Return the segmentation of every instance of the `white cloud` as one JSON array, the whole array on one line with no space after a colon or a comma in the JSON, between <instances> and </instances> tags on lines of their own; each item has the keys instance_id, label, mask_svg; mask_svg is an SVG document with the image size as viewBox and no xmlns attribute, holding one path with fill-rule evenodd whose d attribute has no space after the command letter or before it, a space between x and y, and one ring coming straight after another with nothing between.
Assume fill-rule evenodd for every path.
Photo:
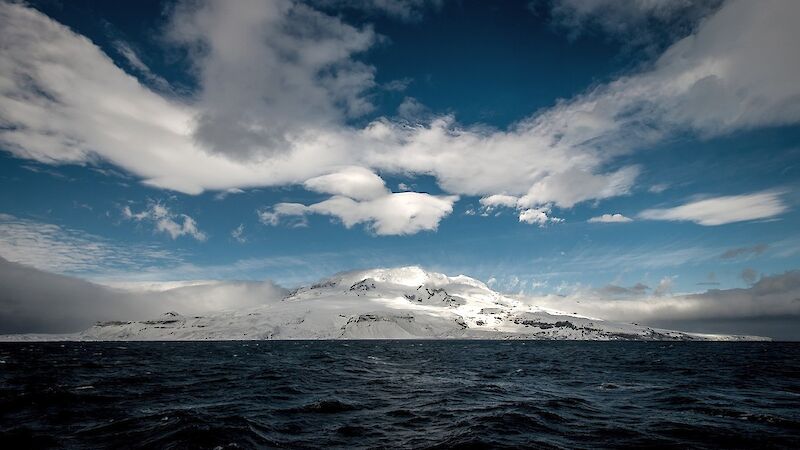
<instances>
[{"instance_id":1,"label":"white cloud","mask_svg":"<svg viewBox=\"0 0 800 450\"><path fill-rule=\"evenodd\" d=\"M389 193L384 182L378 175L367 169L360 167L347 167L336 172L309 179L305 181L304 185L308 190L335 195L339 195L349 197L356 200L369 200L384 196Z\"/></svg>"},{"instance_id":2,"label":"white cloud","mask_svg":"<svg viewBox=\"0 0 800 450\"><path fill-rule=\"evenodd\" d=\"M593 223L620 223L631 222L632 219L623 215L618 213L612 214L606 214L588 219L588 222Z\"/></svg>"},{"instance_id":3,"label":"white cloud","mask_svg":"<svg viewBox=\"0 0 800 450\"><path fill-rule=\"evenodd\" d=\"M61 226L17 217L0 213L0 256L11 261L58 273L98 273L114 269L139 270L145 267L174 263L180 260L180 256L152 244L142 243L133 246L112 242L102 237Z\"/></svg>"},{"instance_id":4,"label":"white cloud","mask_svg":"<svg viewBox=\"0 0 800 450\"><path fill-rule=\"evenodd\" d=\"M536 208L527 207L526 205L531 203L528 199L502 194L497 194L481 198L479 201L483 209L482 216L487 216L498 208L515 208L518 212L518 219L520 223L535 224L542 228L548 223L558 223L563 222L563 219L550 216L551 208L549 204L542 205ZM534 201L533 204L538 204Z\"/></svg>"},{"instance_id":5,"label":"white cloud","mask_svg":"<svg viewBox=\"0 0 800 450\"><path fill-rule=\"evenodd\" d=\"M147 81L153 86L159 90L168 92L171 91L171 86L164 78L156 74L143 62L139 56L130 45L122 41L115 41L114 46L118 53L125 58L131 67L136 71Z\"/></svg>"},{"instance_id":6,"label":"white cloud","mask_svg":"<svg viewBox=\"0 0 800 450\"><path fill-rule=\"evenodd\" d=\"M175 42L192 50L201 88L194 136L211 151L239 159L256 160L278 153L283 154L290 150L291 135L296 135L304 129L342 125L345 118L359 116L374 109L364 94L374 86L374 68L351 59L353 55L369 48L377 38L370 28L359 29L345 24L338 18L321 13L301 3L288 0L247 0L238 2L236 8L231 8L222 1L179 2L173 13L168 35Z\"/></svg>"},{"instance_id":7,"label":"white cloud","mask_svg":"<svg viewBox=\"0 0 800 450\"><path fill-rule=\"evenodd\" d=\"M458 196L436 196L424 193L403 192L401 193L390 193L377 198L361 201L341 196L335 196L321 202L306 206L301 204L283 203L274 205L272 209L259 211L260 220L267 225L277 225L283 216L304 216L308 214L322 214L336 217L348 228L358 224L365 224L369 230L378 235L404 235L436 230L442 218L452 213L453 203L458 200Z\"/></svg>"},{"instance_id":8,"label":"white cloud","mask_svg":"<svg viewBox=\"0 0 800 450\"><path fill-rule=\"evenodd\" d=\"M628 193L639 173L638 167L628 166L615 172L604 174L595 174L575 168L571 168L559 173L547 177L533 184L526 194L518 200L521 205L531 206L552 203L563 208L570 208L576 204L589 199L603 199L621 195Z\"/></svg>"},{"instance_id":9,"label":"white cloud","mask_svg":"<svg viewBox=\"0 0 800 450\"><path fill-rule=\"evenodd\" d=\"M639 213L638 217L651 220L691 221L701 225L710 226L746 221L771 218L779 215L788 210L787 205L782 201L780 192L770 191L751 194L715 197L693 201L676 207L659 209L648 209Z\"/></svg>"},{"instance_id":10,"label":"white cloud","mask_svg":"<svg viewBox=\"0 0 800 450\"><path fill-rule=\"evenodd\" d=\"M702 22L696 32L670 46L655 63L651 70L632 76L620 78L586 97L584 101L613 117L617 134L623 134L624 127L631 127L632 133L644 132L649 124L656 124L660 133L670 132L672 127L692 129L707 135L716 135L737 129L796 123L800 120L800 89L794 81L800 70L800 58L790 45L800 37L800 32L792 24L800 13L800 4L790 0L771 0L756 3L747 1L733 0L724 4L720 10Z\"/></svg>"},{"instance_id":11,"label":"white cloud","mask_svg":"<svg viewBox=\"0 0 800 450\"><path fill-rule=\"evenodd\" d=\"M200 231L195 220L191 217L185 214L176 214L160 202L151 202L146 209L136 213L133 212L129 206L125 206L122 211L125 218L139 222L146 221L152 222L156 231L165 233L170 235L173 240L183 236L190 236L199 241L203 241L207 240L207 236L204 232Z\"/></svg>"},{"instance_id":12,"label":"white cloud","mask_svg":"<svg viewBox=\"0 0 800 450\"><path fill-rule=\"evenodd\" d=\"M303 184L351 165L386 174L431 175L446 194L486 196L501 195L517 196L519 209L570 208L581 202L609 198L630 193L640 168L618 165L618 157L682 130L712 136L740 129L800 122L800 54L794 49L800 33L794 22L800 13L800 3L787 0L729 1L699 25L695 33L673 44L648 69L613 81L551 107L503 130L461 126L451 116L399 121L379 117L361 129L347 124L347 120L372 109L366 94L375 87L374 68L355 59L378 40L371 28L356 28L301 4L278 0L267 2L247 2L233 9L214 2L182 3L172 11L171 39L191 50L200 89L196 98L163 98L120 69L94 44L36 11L19 4L0 3L0 70L0 142L14 155L47 163L89 163L101 158L141 177L149 185L194 194L204 191ZM375 214L363 214L366 204L388 198L378 196L368 202L353 201L363 223L379 224ZM183 223L163 229L184 232Z\"/></svg>"},{"instance_id":13,"label":"white cloud","mask_svg":"<svg viewBox=\"0 0 800 450\"><path fill-rule=\"evenodd\" d=\"M371 171L358 167L347 167L335 172L307 180L305 184L307 189L333 195L330 198L308 206L297 203L279 203L269 208L257 210L259 220L266 225L277 226L283 217L295 220L289 225L307 225L306 216L310 214L319 214L337 217L348 229L357 224L365 224L369 230L378 235L403 235L426 231L436 230L441 219L452 213L453 205L459 197L448 195L436 196L425 193L411 192L392 193L387 189L383 180Z\"/></svg>"},{"instance_id":14,"label":"white cloud","mask_svg":"<svg viewBox=\"0 0 800 450\"><path fill-rule=\"evenodd\" d=\"M436 230L441 219L452 212L454 202L458 200L458 196L434 196L429 194L412 192L392 193L376 199L365 201L358 201L344 197L334 197L308 207L315 213L331 215L339 218L347 228L360 223L365 223L371 231L379 235L393 235L412 234L422 231L429 231Z\"/></svg>"},{"instance_id":15,"label":"white cloud","mask_svg":"<svg viewBox=\"0 0 800 450\"><path fill-rule=\"evenodd\" d=\"M185 5L177 9L173 37L191 47L200 42L207 44L208 52L196 57L202 90L199 99L181 103L150 91L117 67L92 43L38 12L20 5L2 4L2 39L9 51L2 53L0 119L11 125L0 132L0 139L16 156L52 163L84 163L100 157L144 178L144 183L192 194L212 190L297 184L335 171L343 165L360 166L394 173L434 175L444 190L454 194L487 195L503 192L524 195L534 182L547 184L549 178L572 168L572 173L604 177L596 172L606 158L593 150L554 143L545 120L505 132L462 128L449 116L414 125L379 119L361 130L341 124L346 112L332 105L350 105L344 109L355 109L356 98L373 84L369 76L349 89L314 84L318 70L329 65L342 66L337 76L353 81L366 71L347 57L367 47L375 39L369 30L358 30L307 9L282 9L283 3L258 3L233 10L206 5L195 11ZM297 34L282 36L283 25L310 16L325 30L321 39L314 35L299 43ZM564 204L595 198L593 193L568 194L564 201L550 188L547 197ZM276 45L283 42L296 65L270 60ZM258 40L259 33L246 32L256 27L275 37L270 43ZM350 101L328 96L351 92ZM282 70L270 70L277 64Z\"/></svg>"},{"instance_id":16,"label":"white cloud","mask_svg":"<svg viewBox=\"0 0 800 450\"><path fill-rule=\"evenodd\" d=\"M244 234L244 224L240 224L240 225L231 231L231 237L235 240L240 243L244 243L247 242L247 238Z\"/></svg>"},{"instance_id":17,"label":"white cloud","mask_svg":"<svg viewBox=\"0 0 800 450\"><path fill-rule=\"evenodd\" d=\"M548 216L549 210L547 209L535 209L531 208L527 209L521 210L519 214L519 222L531 224L536 224L541 227L543 227L549 222L557 223L559 222L563 222L563 219Z\"/></svg>"},{"instance_id":18,"label":"white cloud","mask_svg":"<svg viewBox=\"0 0 800 450\"><path fill-rule=\"evenodd\" d=\"M244 190L237 188L231 188L224 190L217 193L214 197L215 200L223 200L229 196L232 195L241 194L245 192Z\"/></svg>"},{"instance_id":19,"label":"white cloud","mask_svg":"<svg viewBox=\"0 0 800 450\"><path fill-rule=\"evenodd\" d=\"M290 225L294 227L302 227L307 226L307 221L305 217L310 211L305 205L297 203L278 203L267 209L260 209L256 211L259 221L265 225L276 226L280 224L282 218L287 217L294 218Z\"/></svg>"},{"instance_id":20,"label":"white cloud","mask_svg":"<svg viewBox=\"0 0 800 450\"><path fill-rule=\"evenodd\" d=\"M496 194L490 196L484 197L479 200L479 202L484 208L491 209L497 207L517 208L518 197L508 195L500 194Z\"/></svg>"}]
</instances>

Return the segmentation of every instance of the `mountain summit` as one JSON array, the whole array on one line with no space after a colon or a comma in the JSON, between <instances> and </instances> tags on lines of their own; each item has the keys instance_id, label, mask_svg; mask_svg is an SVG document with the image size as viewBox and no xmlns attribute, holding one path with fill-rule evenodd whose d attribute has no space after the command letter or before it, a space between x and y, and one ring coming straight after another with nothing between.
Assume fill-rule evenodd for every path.
<instances>
[{"instance_id":1,"label":"mountain summit","mask_svg":"<svg viewBox=\"0 0 800 450\"><path fill-rule=\"evenodd\" d=\"M80 333L65 335L27 335L31 339L98 340L248 340L281 339L540 339L557 340L744 340L761 338L741 336L696 334L607 321L538 307L493 291L484 283L463 275L452 277L411 266L406 267L345 272L290 292L284 297L247 310L228 311L202 316L185 316L177 312L168 312L154 320L102 322Z\"/></svg>"}]
</instances>

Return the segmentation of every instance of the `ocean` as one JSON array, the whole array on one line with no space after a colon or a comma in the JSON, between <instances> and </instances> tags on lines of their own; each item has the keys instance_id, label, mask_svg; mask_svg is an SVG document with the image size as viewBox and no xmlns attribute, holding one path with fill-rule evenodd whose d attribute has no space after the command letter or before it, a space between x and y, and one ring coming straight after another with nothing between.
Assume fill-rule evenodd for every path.
<instances>
[{"instance_id":1,"label":"ocean","mask_svg":"<svg viewBox=\"0 0 800 450\"><path fill-rule=\"evenodd\" d=\"M155 449L350 448L800 448L800 343L480 341L251 341L247 342L136 342L0 343L0 447L7 449L38 448L150 448Z\"/></svg>"}]
</instances>

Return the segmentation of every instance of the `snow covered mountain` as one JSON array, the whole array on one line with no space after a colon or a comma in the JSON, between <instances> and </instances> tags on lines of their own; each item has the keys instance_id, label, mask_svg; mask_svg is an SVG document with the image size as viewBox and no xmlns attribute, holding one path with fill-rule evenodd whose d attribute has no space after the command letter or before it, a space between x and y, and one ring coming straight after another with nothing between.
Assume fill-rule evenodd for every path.
<instances>
[{"instance_id":1,"label":"snow covered mountain","mask_svg":"<svg viewBox=\"0 0 800 450\"><path fill-rule=\"evenodd\" d=\"M755 337L688 333L612 322L530 306L495 292L481 282L463 275L452 277L413 267L346 272L296 290L282 298L251 309L223 312L202 316L184 316L176 312L169 312L154 320L102 322L80 333L63 335L23 335L0 338L6 340L249 340L274 339L417 339L422 338L501 339L624 340L739 340L762 339Z\"/></svg>"}]
</instances>

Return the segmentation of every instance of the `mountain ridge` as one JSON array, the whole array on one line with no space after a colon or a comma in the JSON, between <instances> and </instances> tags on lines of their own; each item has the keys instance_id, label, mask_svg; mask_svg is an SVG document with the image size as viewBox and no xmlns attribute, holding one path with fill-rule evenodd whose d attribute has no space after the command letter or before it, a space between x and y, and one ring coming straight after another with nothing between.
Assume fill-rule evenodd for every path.
<instances>
[{"instance_id":1,"label":"mountain ridge","mask_svg":"<svg viewBox=\"0 0 800 450\"><path fill-rule=\"evenodd\" d=\"M106 340L115 341L138 340L251 340L278 339L508 339L577 340L765 340L756 336L715 335L683 332L615 322L538 307L493 291L484 283L464 275L451 277L414 266L393 268L380 268L342 272L310 285L295 289L282 298L255 307L187 317L173 310L151 320L101 322L79 333L55 335L1 335L0 340Z\"/></svg>"}]
</instances>

